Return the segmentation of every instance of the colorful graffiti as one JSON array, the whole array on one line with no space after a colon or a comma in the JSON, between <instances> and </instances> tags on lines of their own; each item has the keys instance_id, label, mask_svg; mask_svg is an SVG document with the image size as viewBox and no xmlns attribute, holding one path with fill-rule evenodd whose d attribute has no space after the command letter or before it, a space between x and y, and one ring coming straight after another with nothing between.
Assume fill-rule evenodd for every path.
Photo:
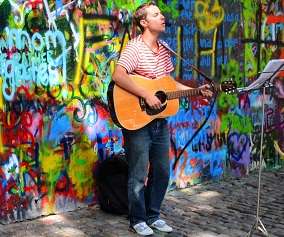
<instances>
[{"instance_id":1,"label":"colorful graffiti","mask_svg":"<svg viewBox=\"0 0 284 237\"><path fill-rule=\"evenodd\" d=\"M30 0L22 1L0 0L0 135L0 222L7 223L74 209L97 202L96 174L99 163L111 156L123 152L123 138L121 130L110 119L107 103L107 89L115 64L128 41L139 33L132 23L132 13L143 1L128 1ZM272 86L264 96L261 90L236 93L225 93L220 91L210 100L191 98L181 98L179 112L168 120L172 143L170 150L172 167L169 188L184 187L192 184L248 174L260 165L268 169L276 169L282 166L284 149L283 114L284 83L281 72ZM177 80L194 87L208 82L187 64L194 65L218 84L232 79L240 89L255 81L269 60L283 58L283 1L257 1L176 0L156 2L167 18L167 30L161 37L186 60L172 56L175 69L173 75ZM260 148L262 105L263 99L265 103L263 148ZM264 164L259 164L260 151L264 157Z\"/></svg>"}]
</instances>

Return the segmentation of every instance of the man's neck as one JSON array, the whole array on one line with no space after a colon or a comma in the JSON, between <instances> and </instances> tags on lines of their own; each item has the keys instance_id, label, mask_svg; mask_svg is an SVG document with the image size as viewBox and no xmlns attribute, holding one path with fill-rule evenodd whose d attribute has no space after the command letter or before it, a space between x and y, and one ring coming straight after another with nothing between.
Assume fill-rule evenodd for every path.
<instances>
[{"instance_id":1,"label":"man's neck","mask_svg":"<svg viewBox=\"0 0 284 237\"><path fill-rule=\"evenodd\" d=\"M158 35L157 36L152 34L148 32L144 32L142 35L142 38L145 44L154 52L158 52L158 45L157 41Z\"/></svg>"}]
</instances>

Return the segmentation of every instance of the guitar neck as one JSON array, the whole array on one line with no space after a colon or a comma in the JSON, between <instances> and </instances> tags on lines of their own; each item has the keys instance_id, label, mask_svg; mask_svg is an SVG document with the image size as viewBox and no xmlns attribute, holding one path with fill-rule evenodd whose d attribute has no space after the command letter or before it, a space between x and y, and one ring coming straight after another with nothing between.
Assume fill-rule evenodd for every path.
<instances>
[{"instance_id":1,"label":"guitar neck","mask_svg":"<svg viewBox=\"0 0 284 237\"><path fill-rule=\"evenodd\" d=\"M169 92L166 93L168 101L169 100L178 99L178 98L187 97L192 97L196 96L201 95L200 92L205 89L199 88L194 88L186 90L181 90ZM220 86L216 84L214 87L211 87L211 91L220 90Z\"/></svg>"}]
</instances>

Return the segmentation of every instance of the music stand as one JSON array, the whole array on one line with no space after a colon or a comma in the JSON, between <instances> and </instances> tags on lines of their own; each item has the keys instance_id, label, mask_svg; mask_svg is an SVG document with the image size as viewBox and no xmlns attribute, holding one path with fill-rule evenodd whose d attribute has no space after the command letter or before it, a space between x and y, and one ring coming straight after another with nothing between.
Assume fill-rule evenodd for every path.
<instances>
[{"instance_id":1,"label":"music stand","mask_svg":"<svg viewBox=\"0 0 284 237\"><path fill-rule=\"evenodd\" d=\"M256 219L250 231L248 232L247 237L251 236L255 230L259 230L265 234L266 236L270 236L269 235L259 217L260 201L261 178L261 175L262 167L261 167L263 159L262 151L263 141L264 117L264 99L266 91L268 80L271 84L273 80L276 77L280 71L284 69L284 59L279 59L277 60L273 60L269 61L263 72L256 81L255 81L250 85L243 90L243 91L248 92L252 90L263 89L262 110L261 132L260 152L259 167L258 187L257 206L256 215Z\"/></svg>"}]
</instances>

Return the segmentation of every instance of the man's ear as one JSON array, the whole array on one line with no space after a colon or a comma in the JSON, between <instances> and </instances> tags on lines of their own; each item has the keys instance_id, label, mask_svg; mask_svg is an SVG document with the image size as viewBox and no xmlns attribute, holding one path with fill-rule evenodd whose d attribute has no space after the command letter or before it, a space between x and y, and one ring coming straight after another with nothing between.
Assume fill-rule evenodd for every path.
<instances>
[{"instance_id":1,"label":"man's ear","mask_svg":"<svg viewBox=\"0 0 284 237\"><path fill-rule=\"evenodd\" d=\"M148 25L147 24L146 20L141 20L140 23L144 28Z\"/></svg>"}]
</instances>

